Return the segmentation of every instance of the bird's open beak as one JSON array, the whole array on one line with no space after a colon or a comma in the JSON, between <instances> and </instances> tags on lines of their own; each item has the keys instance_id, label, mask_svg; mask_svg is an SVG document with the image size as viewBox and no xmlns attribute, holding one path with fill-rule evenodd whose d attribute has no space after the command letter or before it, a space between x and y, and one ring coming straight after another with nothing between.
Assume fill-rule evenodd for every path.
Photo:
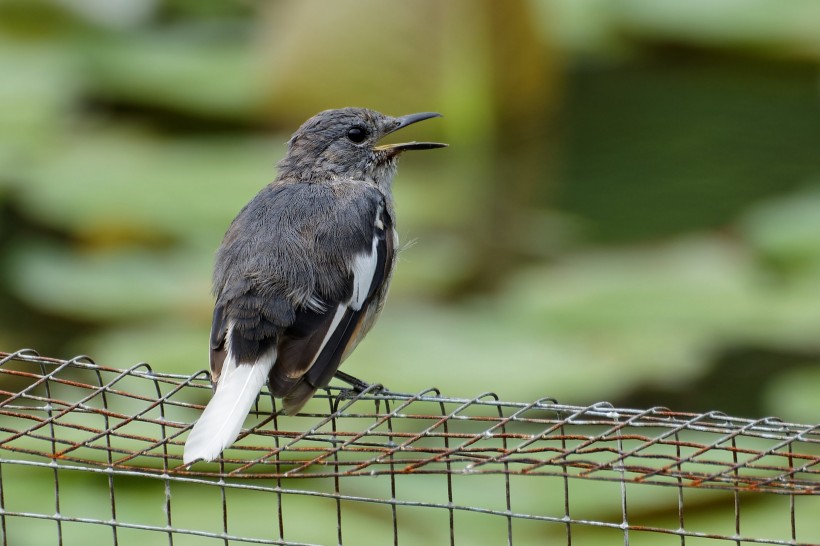
<instances>
[{"instance_id":1,"label":"bird's open beak","mask_svg":"<svg viewBox=\"0 0 820 546\"><path fill-rule=\"evenodd\" d=\"M391 152L395 155L407 150L421 150L439 148L448 146L448 144L431 142L405 142L407 143L386 144L375 146L373 150ZM411 114L397 118L398 124L385 134L389 134L414 123L436 117L442 117L441 114L433 112L424 112L420 113Z\"/></svg>"}]
</instances>

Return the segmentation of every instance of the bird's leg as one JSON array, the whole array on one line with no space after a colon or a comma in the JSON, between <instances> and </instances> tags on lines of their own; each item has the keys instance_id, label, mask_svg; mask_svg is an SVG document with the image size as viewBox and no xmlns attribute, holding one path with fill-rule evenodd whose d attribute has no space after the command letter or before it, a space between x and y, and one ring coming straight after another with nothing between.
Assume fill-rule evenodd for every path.
<instances>
[{"instance_id":1,"label":"bird's leg","mask_svg":"<svg viewBox=\"0 0 820 546\"><path fill-rule=\"evenodd\" d=\"M341 371L336 371L335 376L338 379L350 385L353 388L351 390L357 393L361 393L371 389L378 391L385 390L382 384L370 384L353 376Z\"/></svg>"},{"instance_id":2,"label":"bird's leg","mask_svg":"<svg viewBox=\"0 0 820 546\"><path fill-rule=\"evenodd\" d=\"M355 377L337 370L335 374L336 378L349 384L352 387L348 389L342 389L337 396L333 404L333 412L337 411L338 406L341 401L352 399L369 390L375 393L383 392L387 392L383 385L379 384L370 384ZM380 402L377 398L376 403L376 412L379 411Z\"/></svg>"}]
</instances>

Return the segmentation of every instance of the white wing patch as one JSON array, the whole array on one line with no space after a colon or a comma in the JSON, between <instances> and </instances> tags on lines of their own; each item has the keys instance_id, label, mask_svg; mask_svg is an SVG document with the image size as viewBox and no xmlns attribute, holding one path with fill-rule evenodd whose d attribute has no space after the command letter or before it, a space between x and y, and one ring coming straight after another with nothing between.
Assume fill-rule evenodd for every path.
<instances>
[{"instance_id":1,"label":"white wing patch","mask_svg":"<svg viewBox=\"0 0 820 546\"><path fill-rule=\"evenodd\" d=\"M353 288L351 299L345 303L340 303L337 307L332 321L308 369L312 367L325 348L330 339L339 327L340 323L348 309L360 311L369 294L378 266L378 253L379 235L374 235L370 251L355 255L350 267L353 275ZM379 207L374 224L378 230L383 231L384 224L381 218L383 208Z\"/></svg>"},{"instance_id":2,"label":"white wing patch","mask_svg":"<svg viewBox=\"0 0 820 546\"><path fill-rule=\"evenodd\" d=\"M374 237L370 253L362 253L355 256L351 268L353 275L353 294L348 306L357 311L361 309L369 293L378 264L378 257L377 246L379 242L378 237Z\"/></svg>"},{"instance_id":3,"label":"white wing patch","mask_svg":"<svg viewBox=\"0 0 820 546\"><path fill-rule=\"evenodd\" d=\"M344 315L349 305L339 304L336 309L334 317L320 345L307 369L310 369L314 364L324 349L330 338L338 327L340 322ZM305 372L299 371L295 377L301 376Z\"/></svg>"},{"instance_id":4,"label":"white wing patch","mask_svg":"<svg viewBox=\"0 0 820 546\"><path fill-rule=\"evenodd\" d=\"M369 293L377 266L377 253L378 237L374 237L371 253L362 253L355 256L351 268L353 275L353 292L350 300L346 303L342 303L338 305L331 323L308 369L312 366L322 353L329 340L333 336L346 312L349 308L357 311L361 309Z\"/></svg>"},{"instance_id":5,"label":"white wing patch","mask_svg":"<svg viewBox=\"0 0 820 546\"><path fill-rule=\"evenodd\" d=\"M370 292L378 265L378 252L379 236L375 235L373 239L370 252L363 252L354 256L350 268L353 275L353 295L347 304L342 306L351 308L355 311L359 311ZM303 304L309 309L322 314L328 310L327 305L315 294L311 294ZM384 208L381 204L376 211L374 225L378 232L384 232L385 226L383 219ZM394 248L399 238L394 228L392 235L394 242ZM332 332L338 323L339 314L337 309L337 315L331 328Z\"/></svg>"}]
</instances>

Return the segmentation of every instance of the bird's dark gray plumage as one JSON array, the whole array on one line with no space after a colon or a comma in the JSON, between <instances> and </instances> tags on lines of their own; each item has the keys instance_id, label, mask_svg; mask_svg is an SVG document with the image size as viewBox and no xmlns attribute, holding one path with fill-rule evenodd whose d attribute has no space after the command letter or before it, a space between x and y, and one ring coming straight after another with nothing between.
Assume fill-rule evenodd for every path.
<instances>
[{"instance_id":1,"label":"bird's dark gray plumage","mask_svg":"<svg viewBox=\"0 0 820 546\"><path fill-rule=\"evenodd\" d=\"M379 145L378 139L405 126L440 114L424 113L395 118L359 107L325 111L306 121L289 141L287 154L279 164L278 177L242 209L229 228L217 253L214 275L215 306L210 341L210 369L216 392L186 441L184 463L214 459L235 440L254 401L266 380L274 395L283 399L284 412L294 414L310 399L318 388L327 386L339 366L371 328L384 303L396 256L397 241L391 185L401 151L437 148L445 144L417 142Z\"/></svg>"}]
</instances>

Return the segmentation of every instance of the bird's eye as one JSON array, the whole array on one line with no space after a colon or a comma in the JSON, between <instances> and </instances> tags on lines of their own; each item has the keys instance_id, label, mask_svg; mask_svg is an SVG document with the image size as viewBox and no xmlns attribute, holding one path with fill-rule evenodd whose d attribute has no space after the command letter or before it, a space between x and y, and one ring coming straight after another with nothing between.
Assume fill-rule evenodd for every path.
<instances>
[{"instance_id":1,"label":"bird's eye","mask_svg":"<svg viewBox=\"0 0 820 546\"><path fill-rule=\"evenodd\" d=\"M368 134L367 130L365 128L358 126L350 128L347 134L348 139L355 143L361 143L367 138Z\"/></svg>"}]
</instances>

